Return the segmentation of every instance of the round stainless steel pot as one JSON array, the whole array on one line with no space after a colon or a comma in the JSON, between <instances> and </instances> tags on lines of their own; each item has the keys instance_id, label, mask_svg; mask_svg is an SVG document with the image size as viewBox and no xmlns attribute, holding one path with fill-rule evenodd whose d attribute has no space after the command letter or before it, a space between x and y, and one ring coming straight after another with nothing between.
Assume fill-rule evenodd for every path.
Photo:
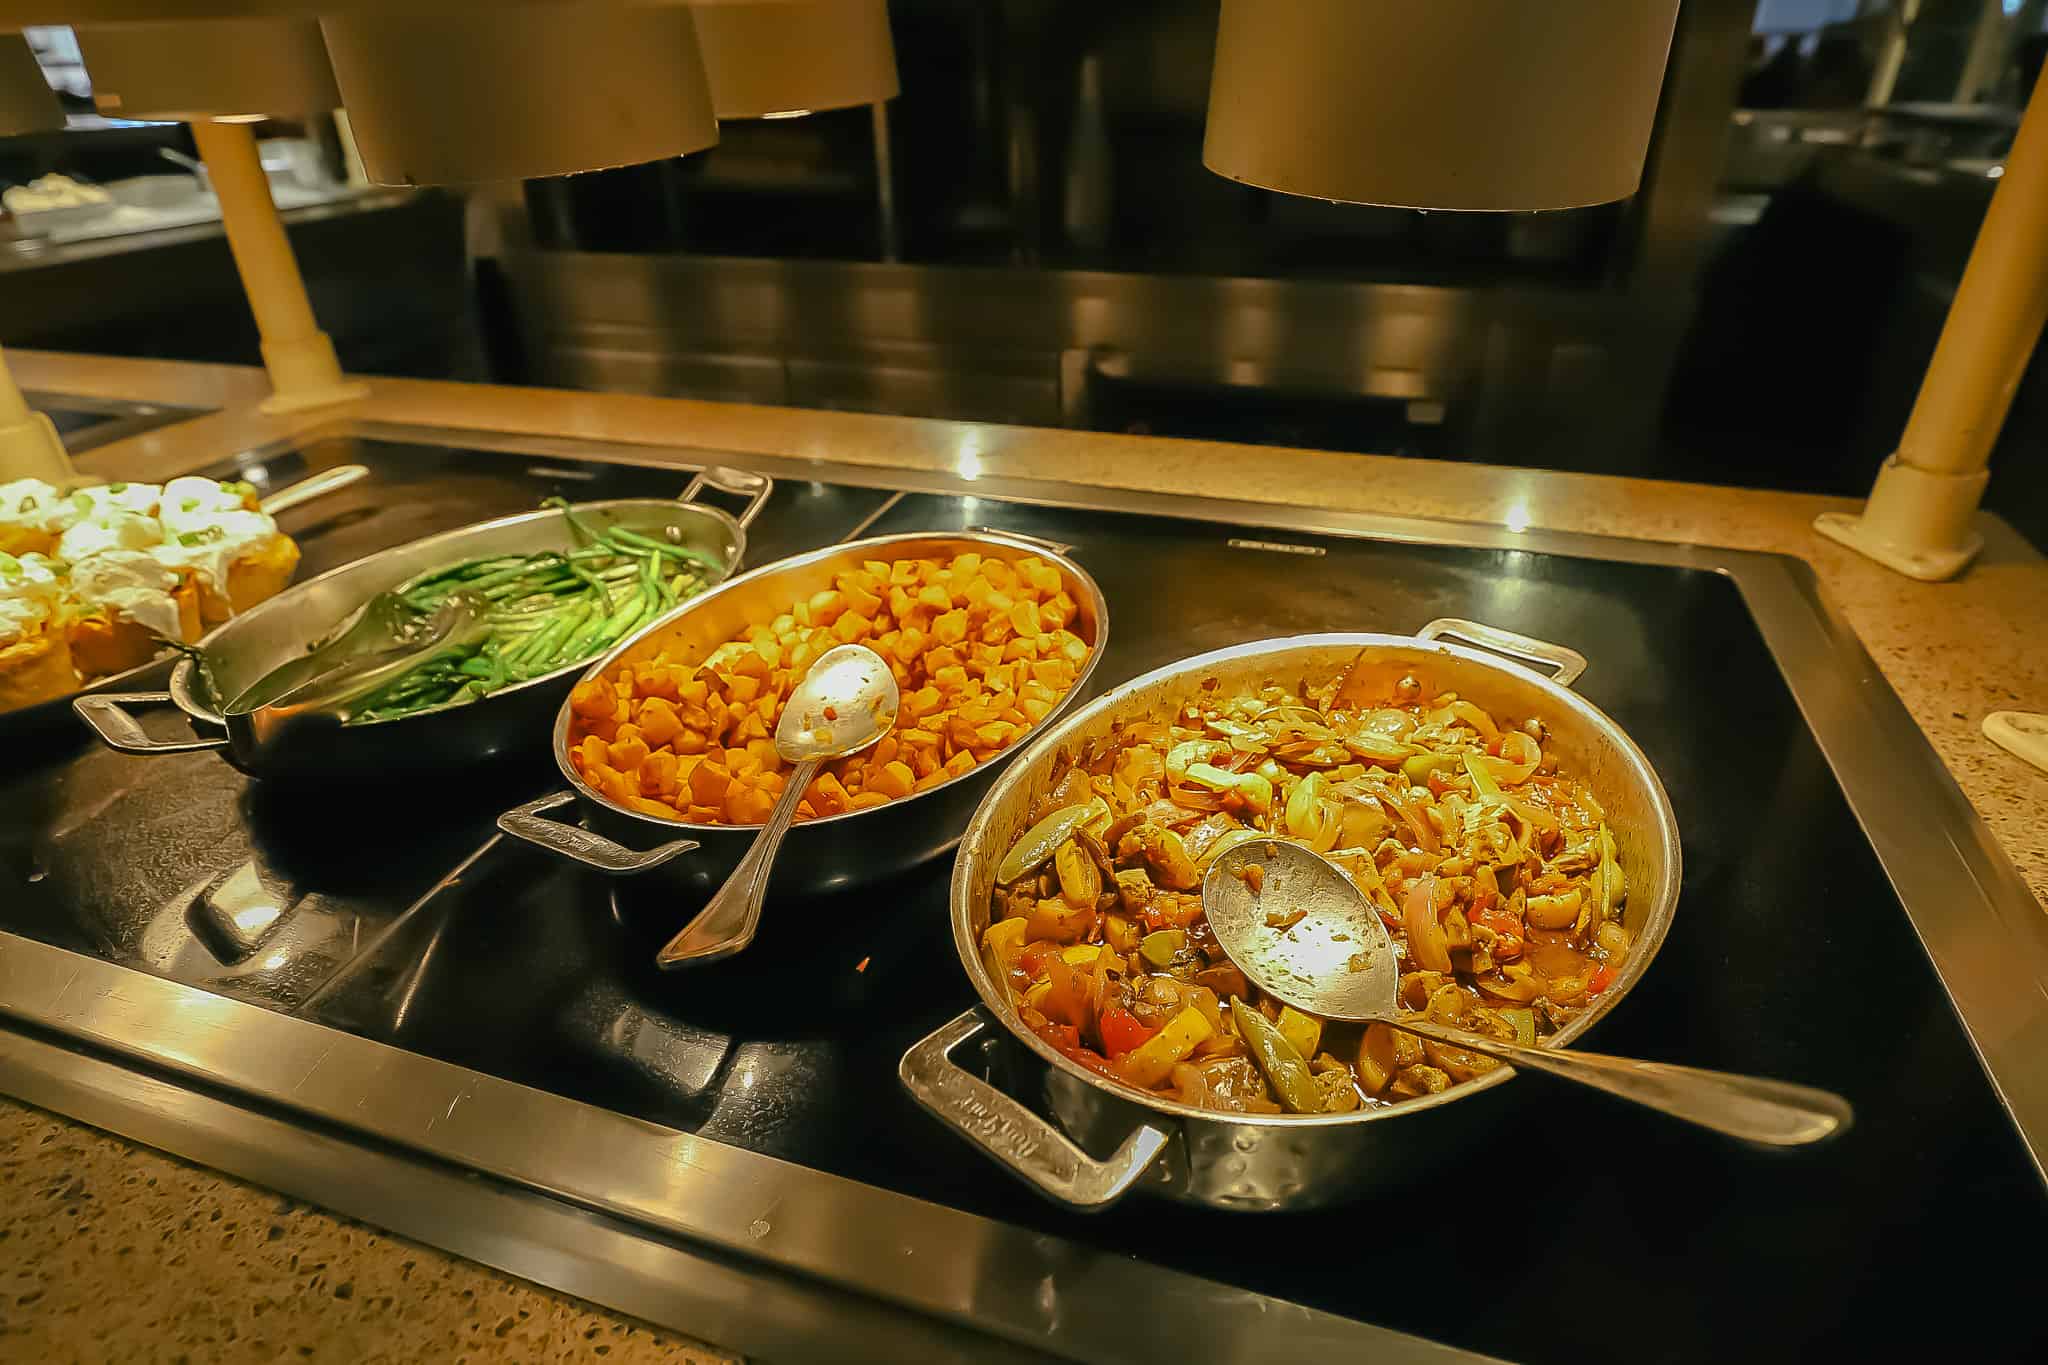
<instances>
[{"instance_id":1,"label":"round stainless steel pot","mask_svg":"<svg viewBox=\"0 0 2048 1365\"><path fill-rule=\"evenodd\" d=\"M1387 665L1390 682L1408 673L1422 681L1424 696L1451 689L1497 715L1540 716L1551 731L1544 747L1566 771L1585 780L1602 802L1630 885L1624 919L1635 940L1621 973L1593 1004L1547 1041L1566 1047L1613 1009L1647 970L1670 926L1680 883L1679 835L1666 793L1642 752L1612 720L1568 687L1587 663L1575 651L1476 623L1445 619L1428 624L1413 638L1373 634L1323 634L1245 644L1175 663L1110 691L1045 734L991 790L963 837L951 885L951 918L956 951L982 1002L911 1047L899 1065L900 1080L924 1108L1053 1201L1082 1210L1106 1208L1135 1187L1193 1204L1250 1211L1301 1210L1353 1199L1404 1179L1499 1120L1512 1071L1505 1066L1433 1096L1341 1115L1275 1116L1218 1113L1125 1088L1069 1060L1022 1025L984 961L979 942L989 920L995 868L1068 756L1080 756L1119 726L1142 719L1169 719L1213 680L1223 694L1340 675L1363 652ZM1027 1083L1040 1075L1056 1125L953 1059L952 1052L999 1024L1038 1059L1027 1065Z\"/></svg>"},{"instance_id":2,"label":"round stainless steel pot","mask_svg":"<svg viewBox=\"0 0 2048 1365\"><path fill-rule=\"evenodd\" d=\"M300 724L271 744L242 717L224 717L224 705L262 677L345 627L369 598L428 570L477 557L574 549L580 541L562 509L551 509L502 518L421 539L372 555L297 585L222 624L198 644L206 665L186 656L172 669L166 691L92 695L75 699L74 710L105 743L121 752L144 756L214 750L251 777L292 780L385 779L473 764L533 745L584 669L576 663L467 703L362 726ZM714 586L736 572L746 550L746 529L773 491L772 480L747 471L717 468L696 475L678 500L622 499L577 504L566 510L595 527L619 526L672 539L714 557L726 567L710 578ZM150 737L127 708L174 704L195 723L196 739L162 740ZM749 498L740 516L692 500L705 485Z\"/></svg>"},{"instance_id":3,"label":"round stainless steel pot","mask_svg":"<svg viewBox=\"0 0 2048 1365\"><path fill-rule=\"evenodd\" d=\"M879 807L793 825L776 861L769 894L783 896L833 891L890 876L946 852L1003 767L1084 692L1108 641L1107 605L1095 580L1056 545L1011 533L972 531L889 535L836 545L758 569L691 600L651 623L584 671L585 679L663 651L682 662L699 663L720 645L786 612L791 603L831 587L835 577L868 561L952 557L969 551L1011 562L1033 556L1057 567L1079 609L1071 628L1092 646L1073 686L1020 742L952 780ZM613 876L659 868L678 890L698 899L724 881L750 848L760 826L707 825L660 819L619 806L581 780L569 759L570 708L564 697L553 726L556 762L570 786L500 816L500 830ZM574 803L588 822L588 829L546 818L546 812Z\"/></svg>"}]
</instances>

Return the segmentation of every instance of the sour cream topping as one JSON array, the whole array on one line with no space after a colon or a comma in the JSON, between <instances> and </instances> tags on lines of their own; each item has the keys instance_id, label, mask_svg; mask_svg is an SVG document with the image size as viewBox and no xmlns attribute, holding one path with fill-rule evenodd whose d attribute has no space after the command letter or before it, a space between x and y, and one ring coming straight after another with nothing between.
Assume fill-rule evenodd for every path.
<instances>
[{"instance_id":1,"label":"sour cream topping","mask_svg":"<svg viewBox=\"0 0 2048 1365\"><path fill-rule=\"evenodd\" d=\"M141 624L163 639L177 640L183 637L178 605L171 595L180 578L147 551L114 549L95 554L72 565L70 578L73 595L83 604Z\"/></svg>"},{"instance_id":2,"label":"sour cream topping","mask_svg":"<svg viewBox=\"0 0 2048 1365\"><path fill-rule=\"evenodd\" d=\"M56 618L63 597L63 583L53 564L41 554L19 556L0 553L0 647L9 646L40 632Z\"/></svg>"}]
</instances>

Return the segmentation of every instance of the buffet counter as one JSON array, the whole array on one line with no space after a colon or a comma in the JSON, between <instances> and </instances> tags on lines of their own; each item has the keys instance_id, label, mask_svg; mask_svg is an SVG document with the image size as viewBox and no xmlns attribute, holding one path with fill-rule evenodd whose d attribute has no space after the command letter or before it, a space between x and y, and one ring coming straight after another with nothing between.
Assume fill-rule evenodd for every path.
<instances>
[{"instance_id":1,"label":"buffet counter","mask_svg":"<svg viewBox=\"0 0 2048 1365\"><path fill-rule=\"evenodd\" d=\"M679 447L772 464L777 479L831 487L824 470L864 470L883 488L943 475L955 489L983 483L1025 503L1056 485L1110 491L1104 505L1160 494L1266 507L1278 528L1366 517L1381 540L1429 542L1450 522L1482 526L1490 546L1564 533L1792 556L1818 578L1819 633L1852 631L1953 777L2002 854L2038 900L2048 899L2048 848L2038 817L2048 806L2048 777L1990 744L1977 727L1988 710L2048 708L2048 659L2037 630L2048 604L2048 563L2001 523L1986 519L1984 557L1958 582L1926 586L1894 576L1814 534L1813 515L1845 505L1837 499L1318 452L599 394L378 379L364 401L280 419L258 413L262 374L237 368L14 351L8 357L22 387L39 393L172 404L214 411L93 450L79 467L107 478L159 481L314 434L344 418L365 430L469 432L481 446L544 456L578 441ZM720 1353L570 1298L14 1102L0 1100L1 1322L39 1357L165 1355L267 1360L295 1350L313 1359L439 1358L718 1359ZM716 1314L694 1319L669 1307L660 1317L740 1347ZM573 1267L550 1270L549 1282L574 1291L582 1283Z\"/></svg>"}]
</instances>

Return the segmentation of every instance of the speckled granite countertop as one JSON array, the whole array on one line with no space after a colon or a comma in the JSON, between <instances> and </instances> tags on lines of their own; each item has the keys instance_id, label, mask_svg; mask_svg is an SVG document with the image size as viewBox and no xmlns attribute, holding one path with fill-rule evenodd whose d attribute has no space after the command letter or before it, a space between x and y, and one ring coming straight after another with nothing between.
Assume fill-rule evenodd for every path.
<instances>
[{"instance_id":1,"label":"speckled granite countertop","mask_svg":"<svg viewBox=\"0 0 2048 1365\"><path fill-rule=\"evenodd\" d=\"M1259 447L612 395L385 380L350 407L276 419L259 414L260 371L13 351L8 357L22 386L49 393L216 405L221 411L95 450L84 465L108 477L162 478L346 415L370 420L746 452L884 467L962 472L1726 546L1794 555L1808 562L2037 897L2048 902L2048 777L1992 745L1978 729L1985 712L2001 709L2048 710L2048 563L2001 523L1985 519L1986 553L1961 580L1932 586L1900 578L1813 533L1814 514L1851 505L1842 499ZM0 1099L0 1356L8 1359L379 1360L459 1359L652 1361L724 1359L710 1349L34 1110Z\"/></svg>"}]
</instances>

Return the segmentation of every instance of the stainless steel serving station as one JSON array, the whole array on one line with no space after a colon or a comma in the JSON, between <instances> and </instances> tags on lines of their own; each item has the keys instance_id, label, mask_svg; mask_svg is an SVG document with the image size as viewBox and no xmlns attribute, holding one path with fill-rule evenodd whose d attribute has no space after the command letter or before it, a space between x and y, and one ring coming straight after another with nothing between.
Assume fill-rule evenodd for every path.
<instances>
[{"instance_id":1,"label":"stainless steel serving station","mask_svg":"<svg viewBox=\"0 0 2048 1365\"><path fill-rule=\"evenodd\" d=\"M267 487L346 461L369 464L370 480L284 517L313 572L439 529L567 497L673 496L696 468L728 464L773 477L776 489L749 530L749 567L860 535L986 526L1058 541L1103 584L1113 628L1092 692L1181 657L1252 639L1327 630L1404 631L1443 615L1489 621L1573 646L1592 661L1579 689L1634 735L1668 787L1683 837L1685 880L1670 935L1646 977L1589 1041L1598 1050L1781 1076L1841 1091L1858 1109L1847 1136L1799 1154L1756 1152L1528 1077L1494 1088L1493 1128L1397 1192L1323 1213L1230 1214L1179 1207L1141 1191L1089 1218L1046 1205L923 1114L894 1081L902 1050L975 1002L949 942L945 858L881 886L770 908L750 952L697 973L657 974L652 952L696 907L546 859L495 834L493 816L552 783L545 732L524 759L388 789L301 789L250 781L207 752L142 762L92 746L82 728L23 739L0 778L0 1091L564 1291L761 1358L1187 1360L1776 1359L1834 1346L1891 1357L1924 1346L1973 1359L2044 1358L2048 1327L2026 1309L2048 1224L2048 922L1856 639L1797 560L1709 548L772 459L355 423L220 465ZM1033 1106L1042 1073L994 1028L954 1058Z\"/></svg>"}]
</instances>

